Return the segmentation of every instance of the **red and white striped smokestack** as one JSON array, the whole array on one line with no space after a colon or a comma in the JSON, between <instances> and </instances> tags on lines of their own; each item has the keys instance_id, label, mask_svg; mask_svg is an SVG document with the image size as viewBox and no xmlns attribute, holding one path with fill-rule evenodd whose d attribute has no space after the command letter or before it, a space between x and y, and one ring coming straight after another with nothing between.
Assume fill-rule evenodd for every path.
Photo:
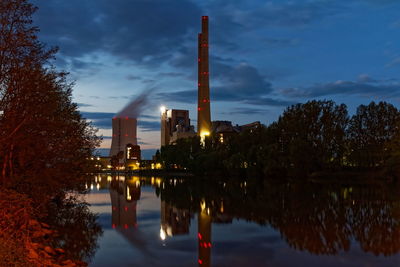
<instances>
[{"instance_id":1,"label":"red and white striped smokestack","mask_svg":"<svg viewBox=\"0 0 400 267\"><path fill-rule=\"evenodd\" d=\"M210 103L209 74L209 54L208 21L208 16L202 16L202 32L198 36L198 110L197 127L198 135L203 137L211 133L211 126Z\"/></svg>"}]
</instances>

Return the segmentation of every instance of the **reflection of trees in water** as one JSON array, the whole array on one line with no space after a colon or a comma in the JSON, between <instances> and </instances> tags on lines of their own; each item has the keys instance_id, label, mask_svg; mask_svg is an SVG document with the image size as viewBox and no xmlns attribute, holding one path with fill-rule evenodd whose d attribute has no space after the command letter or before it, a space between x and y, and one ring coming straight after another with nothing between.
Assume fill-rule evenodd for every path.
<instances>
[{"instance_id":1,"label":"reflection of trees in water","mask_svg":"<svg viewBox=\"0 0 400 267\"><path fill-rule=\"evenodd\" d=\"M389 204L385 201L379 200L368 202L362 202L358 204L360 208L356 209L353 215L352 225L354 230L353 235L360 243L363 250L374 253L376 255L382 254L386 256L399 252L400 244L400 203L398 200Z\"/></svg>"},{"instance_id":2,"label":"reflection of trees in water","mask_svg":"<svg viewBox=\"0 0 400 267\"><path fill-rule=\"evenodd\" d=\"M47 223L51 225L58 233L56 237L51 240L52 247L63 248L68 259L84 261L90 261L98 247L97 242L98 238L102 235L102 230L100 225L96 222L97 216L90 212L86 203L75 200L77 199L70 198L60 203L54 204L50 208L50 210Z\"/></svg>"},{"instance_id":3,"label":"reflection of trees in water","mask_svg":"<svg viewBox=\"0 0 400 267\"><path fill-rule=\"evenodd\" d=\"M341 251L348 251L354 239L364 251L376 254L391 255L400 251L400 196L387 185L354 185L348 186L335 184L321 184L277 183L238 180L210 181L195 179L174 185L166 181L164 189L160 187L161 199L176 207L190 210L192 212L199 212L200 199L204 199L211 212L214 223L223 216L248 220L263 225L269 225L278 230L289 245L297 250L306 250L314 254L336 254Z\"/></svg>"}]
</instances>

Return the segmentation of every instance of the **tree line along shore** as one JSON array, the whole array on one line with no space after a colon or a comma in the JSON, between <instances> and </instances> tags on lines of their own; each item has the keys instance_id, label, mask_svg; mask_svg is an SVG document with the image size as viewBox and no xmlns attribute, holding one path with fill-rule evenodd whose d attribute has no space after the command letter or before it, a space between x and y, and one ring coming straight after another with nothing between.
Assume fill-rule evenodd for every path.
<instances>
[{"instance_id":1,"label":"tree line along shore","mask_svg":"<svg viewBox=\"0 0 400 267\"><path fill-rule=\"evenodd\" d=\"M203 142L197 137L177 140L176 144L162 147L161 152L157 154L157 158L166 169L185 169L197 174L237 174L250 173L267 177L308 177L314 175L338 173L377 173L389 177L397 177L399 168L400 152L400 112L396 107L387 102L371 103L367 105L360 105L354 115L349 116L346 104L338 104L330 100L313 100L306 103L301 103L288 107L278 119L267 127L263 125L238 134L227 135L222 142L217 134L207 137Z\"/></svg>"}]
</instances>

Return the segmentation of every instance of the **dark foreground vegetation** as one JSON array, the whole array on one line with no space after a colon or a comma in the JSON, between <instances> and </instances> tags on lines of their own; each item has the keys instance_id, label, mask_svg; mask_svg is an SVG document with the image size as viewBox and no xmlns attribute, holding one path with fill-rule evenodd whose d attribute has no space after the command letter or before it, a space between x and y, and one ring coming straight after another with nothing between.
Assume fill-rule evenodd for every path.
<instances>
[{"instance_id":1,"label":"dark foreground vegetation","mask_svg":"<svg viewBox=\"0 0 400 267\"><path fill-rule=\"evenodd\" d=\"M354 171L371 171L384 172L386 177L395 177L399 169L400 151L400 113L397 108L387 102L372 102L368 105L362 105L357 108L356 114L350 117L344 104L339 105L332 101L318 101L314 100L303 104L298 104L288 107L275 123L248 130L239 134L228 135L221 143L218 134L206 138L203 147L198 137L178 140L176 145L162 146L159 158L166 168L183 168L199 174L222 173L240 174L246 172L261 174L267 176L307 176L321 172Z\"/></svg>"},{"instance_id":2,"label":"dark foreground vegetation","mask_svg":"<svg viewBox=\"0 0 400 267\"><path fill-rule=\"evenodd\" d=\"M77 201L70 193L84 191L85 174L90 170L91 166L88 160L99 141L94 130L80 115L75 104L71 102L71 84L67 81L65 73L59 72L51 65L56 49L47 49L37 38L37 28L31 26L31 17L36 8L24 0L0 0L0 7L0 266L78 266L85 265L84 260L91 256L96 245L96 238L102 231L95 222L95 216L89 212L85 204ZM77 240L73 235L80 235L86 249L74 251ZM74 232L67 230L74 227Z\"/></svg>"}]
</instances>

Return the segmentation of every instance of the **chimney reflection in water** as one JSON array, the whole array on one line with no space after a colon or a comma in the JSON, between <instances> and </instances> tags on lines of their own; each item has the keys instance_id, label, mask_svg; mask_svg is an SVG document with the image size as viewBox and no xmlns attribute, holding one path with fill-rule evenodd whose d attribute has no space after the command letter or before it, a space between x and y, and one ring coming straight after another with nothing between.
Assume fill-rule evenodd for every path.
<instances>
[{"instance_id":1,"label":"chimney reflection in water","mask_svg":"<svg viewBox=\"0 0 400 267\"><path fill-rule=\"evenodd\" d=\"M210 258L212 245L211 240L211 221L210 210L206 207L206 203L203 199L200 204L200 211L198 215L198 252L199 256L198 261L199 266L210 266L211 262Z\"/></svg>"}]
</instances>

